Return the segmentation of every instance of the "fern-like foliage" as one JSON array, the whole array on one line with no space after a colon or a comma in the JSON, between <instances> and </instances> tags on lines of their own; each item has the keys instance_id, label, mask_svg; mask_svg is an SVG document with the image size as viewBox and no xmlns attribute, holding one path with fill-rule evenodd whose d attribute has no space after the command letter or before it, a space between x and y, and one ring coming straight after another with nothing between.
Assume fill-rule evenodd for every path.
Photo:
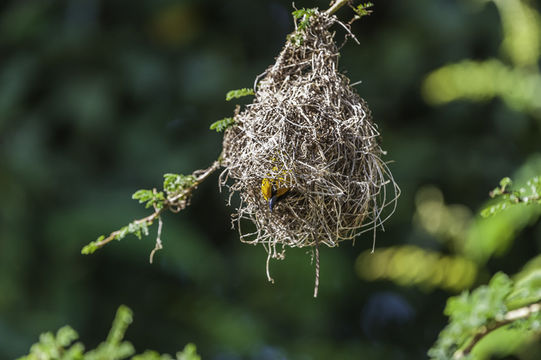
<instances>
[{"instance_id":1,"label":"fern-like foliage","mask_svg":"<svg viewBox=\"0 0 541 360\"><path fill-rule=\"evenodd\" d=\"M106 340L90 351L86 352L83 344L79 342L72 343L79 338L77 332L68 326L61 327L55 335L49 332L40 335L39 342L32 345L29 354L18 359L19 360L100 360L104 359L113 360L119 360L127 358L131 356L136 352L131 342L124 341L124 336L127 329L133 320L133 315L131 310L125 306L120 306L117 312L110 331ZM197 356L195 345L187 344L183 351L176 354L176 360L202 360L198 354ZM131 357L135 360L171 360L174 358L167 354L160 355L158 352L148 350L142 354Z\"/></svg>"},{"instance_id":2,"label":"fern-like foliage","mask_svg":"<svg viewBox=\"0 0 541 360\"><path fill-rule=\"evenodd\" d=\"M293 17L298 20L297 25L297 30L293 33L288 36L288 40L294 43L295 45L300 46L303 42L303 32L310 24L310 20L317 10L317 8L311 8L307 9L303 8L292 12Z\"/></svg>"},{"instance_id":3,"label":"fern-like foliage","mask_svg":"<svg viewBox=\"0 0 541 360\"><path fill-rule=\"evenodd\" d=\"M369 9L375 5L371 2L365 2L367 3L363 3L354 8L355 13L360 17L366 16L370 15L373 11L373 10Z\"/></svg>"},{"instance_id":4,"label":"fern-like foliage","mask_svg":"<svg viewBox=\"0 0 541 360\"><path fill-rule=\"evenodd\" d=\"M132 199L137 200L147 208L153 207L154 213L142 219L136 220L121 228L113 232L107 237L102 235L82 248L81 253L86 255L94 253L98 249L107 243L113 240L121 240L130 235L134 235L140 239L144 236L149 236L149 228L159 216L162 210L168 207L175 207L175 209L184 209L187 205L191 191L195 186L197 180L193 175L173 174L169 173L164 175L163 190L161 191L142 189L137 191L132 195Z\"/></svg>"},{"instance_id":5,"label":"fern-like foliage","mask_svg":"<svg viewBox=\"0 0 541 360\"><path fill-rule=\"evenodd\" d=\"M171 173L164 174L164 179L163 188L166 193L168 198L180 194L187 189L194 185L196 178L192 175L175 174Z\"/></svg>"},{"instance_id":6,"label":"fern-like foliage","mask_svg":"<svg viewBox=\"0 0 541 360\"><path fill-rule=\"evenodd\" d=\"M221 132L228 128L229 127L235 124L235 119L231 117L227 117L225 118L217 121L210 125L210 129L215 131L217 132Z\"/></svg>"},{"instance_id":7,"label":"fern-like foliage","mask_svg":"<svg viewBox=\"0 0 541 360\"><path fill-rule=\"evenodd\" d=\"M230 101L233 99L239 98L247 96L254 95L255 94L253 89L249 88L243 88L241 89L231 90L227 92L226 97L226 101Z\"/></svg>"},{"instance_id":8,"label":"fern-like foliage","mask_svg":"<svg viewBox=\"0 0 541 360\"><path fill-rule=\"evenodd\" d=\"M310 18L314 15L317 9L315 8L309 8L307 9L304 8L293 11L292 14L294 18L300 20L297 25L297 29L301 31L305 29L309 26L310 22Z\"/></svg>"},{"instance_id":9,"label":"fern-like foliage","mask_svg":"<svg viewBox=\"0 0 541 360\"><path fill-rule=\"evenodd\" d=\"M528 180L525 186L521 187L517 190L511 189L512 181L510 178L506 177L500 181L500 185L490 192L490 197L496 199L496 203L482 210L480 214L484 217L488 217L496 214L510 207L520 204L528 204L526 205L536 204L541 205L541 177L537 176Z\"/></svg>"},{"instance_id":10,"label":"fern-like foliage","mask_svg":"<svg viewBox=\"0 0 541 360\"><path fill-rule=\"evenodd\" d=\"M512 289L512 282L504 273L498 273L492 279L488 285L482 286L470 293L466 291L459 296L449 298L444 312L449 318L450 322L445 329L441 331L436 345L429 350L428 355L434 359L451 359L456 350L461 348L467 344L468 340L474 337L479 328L491 320L503 317L507 310L504 300L506 296L510 294Z\"/></svg>"},{"instance_id":11,"label":"fern-like foliage","mask_svg":"<svg viewBox=\"0 0 541 360\"><path fill-rule=\"evenodd\" d=\"M39 342L31 346L30 353L26 356L21 357L17 360L43 360L66 359L83 359L84 347L80 342L72 344L78 337L78 335L70 326L64 326L57 331L56 336L51 332L42 333L39 338Z\"/></svg>"},{"instance_id":12,"label":"fern-like foliage","mask_svg":"<svg viewBox=\"0 0 541 360\"><path fill-rule=\"evenodd\" d=\"M541 319L541 291L539 287L539 279L541 275L541 269L537 269L518 281L513 281L505 274L500 272L494 275L488 285L481 286L472 292L465 292L458 296L449 298L444 313L449 317L450 321L446 328L441 332L435 345L429 350L428 355L433 359L455 359L468 358L475 353L475 347L482 338L489 335L501 327L511 328L525 340L541 328Z\"/></svg>"},{"instance_id":13,"label":"fern-like foliage","mask_svg":"<svg viewBox=\"0 0 541 360\"><path fill-rule=\"evenodd\" d=\"M148 208L154 206L158 208L162 208L165 200L164 193L162 192L157 192L152 190L142 189L137 191L132 195L132 199L139 200L139 203L145 203L145 208Z\"/></svg>"},{"instance_id":14,"label":"fern-like foliage","mask_svg":"<svg viewBox=\"0 0 541 360\"><path fill-rule=\"evenodd\" d=\"M449 324L440 332L438 340L428 353L432 359L450 359L477 358L476 352L487 352L480 358L487 358L495 350L489 346L480 344L480 340L484 338L502 336L498 329L513 329L516 347L525 342L534 334L541 330L541 255L525 265L522 271L512 279L505 274L500 272L494 275L488 285L481 286L471 292L465 291L459 296L449 298L444 312L449 318ZM486 217L508 209L519 204L541 204L541 178L536 176L527 181L527 185L517 190L512 190L512 180L506 177L500 181L500 185L490 192L490 196L498 200L495 204L483 210L482 215ZM498 338L491 343L498 344ZM513 350L508 346L507 353Z\"/></svg>"}]
</instances>

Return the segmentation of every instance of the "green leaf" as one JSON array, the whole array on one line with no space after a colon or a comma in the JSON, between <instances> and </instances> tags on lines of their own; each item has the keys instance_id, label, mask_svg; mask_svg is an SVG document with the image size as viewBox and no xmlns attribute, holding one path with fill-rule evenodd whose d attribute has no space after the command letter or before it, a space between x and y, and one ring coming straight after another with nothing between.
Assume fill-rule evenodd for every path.
<instances>
[{"instance_id":1,"label":"green leaf","mask_svg":"<svg viewBox=\"0 0 541 360\"><path fill-rule=\"evenodd\" d=\"M58 360L62 359L71 360L76 360L83 359L84 346L79 343L73 344L69 349L68 346L78 338L78 334L69 326L64 326L58 330L55 337L51 332L42 333L39 338L39 342L32 345L30 352L27 356L19 358L19 360Z\"/></svg>"},{"instance_id":2,"label":"green leaf","mask_svg":"<svg viewBox=\"0 0 541 360\"><path fill-rule=\"evenodd\" d=\"M153 198L153 194L151 190L142 189L137 191L132 195L132 199L137 200L141 203L145 202Z\"/></svg>"},{"instance_id":3,"label":"green leaf","mask_svg":"<svg viewBox=\"0 0 541 360\"><path fill-rule=\"evenodd\" d=\"M489 217L514 206L526 204L541 204L541 179L537 176L530 179L526 182L526 187L520 187L518 191L509 189L513 182L509 177L503 178L500 182L500 186L492 190L489 194L491 198L494 198L498 201L494 204L489 206L481 211L481 216L485 217Z\"/></svg>"},{"instance_id":4,"label":"green leaf","mask_svg":"<svg viewBox=\"0 0 541 360\"><path fill-rule=\"evenodd\" d=\"M170 196L174 194L178 193L194 185L196 180L195 176L191 175L176 174L168 173L164 175L164 180L163 187L165 192Z\"/></svg>"},{"instance_id":5,"label":"green leaf","mask_svg":"<svg viewBox=\"0 0 541 360\"><path fill-rule=\"evenodd\" d=\"M481 211L480 213L482 217L486 218L497 214L504 210L508 207L508 203L506 202L503 202L492 205L482 210Z\"/></svg>"},{"instance_id":6,"label":"green leaf","mask_svg":"<svg viewBox=\"0 0 541 360\"><path fill-rule=\"evenodd\" d=\"M171 356L167 354L160 355L159 353L155 351L147 350L142 354L134 356L131 360L172 360Z\"/></svg>"},{"instance_id":7,"label":"green leaf","mask_svg":"<svg viewBox=\"0 0 541 360\"><path fill-rule=\"evenodd\" d=\"M132 195L132 199L137 200L141 203L146 203L144 208L148 208L154 206L159 209L163 207L165 199L163 192L156 192L152 190L142 189L137 191Z\"/></svg>"},{"instance_id":8,"label":"green leaf","mask_svg":"<svg viewBox=\"0 0 541 360\"><path fill-rule=\"evenodd\" d=\"M449 298L444 313L449 316L450 320L449 324L442 330L436 343L428 352L429 356L436 359L450 359L455 351L464 347L480 328L492 320L501 320L508 309L505 303L505 299L511 292L513 287L513 283L506 274L499 272L491 280L488 285L481 286L472 292L464 292L459 296Z\"/></svg>"},{"instance_id":9,"label":"green leaf","mask_svg":"<svg viewBox=\"0 0 541 360\"><path fill-rule=\"evenodd\" d=\"M81 254L86 255L94 253L98 248L99 248L97 244L105 239L105 236L103 235L102 234L99 238L94 241L91 242L82 248L84 249L81 250Z\"/></svg>"},{"instance_id":10,"label":"green leaf","mask_svg":"<svg viewBox=\"0 0 541 360\"><path fill-rule=\"evenodd\" d=\"M374 4L370 2L366 2L368 3L363 3L357 6L354 10L359 17L367 16L371 14L373 11L368 9L374 6Z\"/></svg>"},{"instance_id":11,"label":"green leaf","mask_svg":"<svg viewBox=\"0 0 541 360\"><path fill-rule=\"evenodd\" d=\"M296 19L301 19L300 23L298 24L297 29L302 30L307 27L310 23L310 18L316 13L317 9L318 8L309 8L307 9L304 8L293 11L292 14Z\"/></svg>"},{"instance_id":12,"label":"green leaf","mask_svg":"<svg viewBox=\"0 0 541 360\"><path fill-rule=\"evenodd\" d=\"M210 129L218 132L222 132L223 131L229 127L235 124L235 122L234 118L228 117L217 121L210 125Z\"/></svg>"},{"instance_id":13,"label":"green leaf","mask_svg":"<svg viewBox=\"0 0 541 360\"><path fill-rule=\"evenodd\" d=\"M110 344L119 344L123 339L126 331L128 327L133 321L133 313L131 309L124 305L121 305L118 309L113 322L112 327L107 338L106 342Z\"/></svg>"},{"instance_id":14,"label":"green leaf","mask_svg":"<svg viewBox=\"0 0 541 360\"><path fill-rule=\"evenodd\" d=\"M66 347L78 338L78 333L69 326L64 326L57 331L56 337L56 341L57 345L62 347Z\"/></svg>"},{"instance_id":15,"label":"green leaf","mask_svg":"<svg viewBox=\"0 0 541 360\"><path fill-rule=\"evenodd\" d=\"M304 39L302 33L310 24L310 20L312 16L317 12L317 8L311 8L307 9L303 8L291 12L295 19L301 19L297 25L297 30L292 34L288 35L288 40L293 42L294 44L298 46L302 44Z\"/></svg>"},{"instance_id":16,"label":"green leaf","mask_svg":"<svg viewBox=\"0 0 541 360\"><path fill-rule=\"evenodd\" d=\"M176 354L177 360L201 360L201 357L197 354L195 345L191 343L188 343L185 347L182 352L179 352Z\"/></svg>"},{"instance_id":17,"label":"green leaf","mask_svg":"<svg viewBox=\"0 0 541 360\"><path fill-rule=\"evenodd\" d=\"M516 281L513 292L507 297L506 302L508 308L513 309L533 303L541 300L541 269L536 269L530 271L526 274Z\"/></svg>"},{"instance_id":18,"label":"green leaf","mask_svg":"<svg viewBox=\"0 0 541 360\"><path fill-rule=\"evenodd\" d=\"M512 184L512 180L508 177L506 177L501 180L500 181L500 186L504 191L506 187Z\"/></svg>"},{"instance_id":19,"label":"green leaf","mask_svg":"<svg viewBox=\"0 0 541 360\"><path fill-rule=\"evenodd\" d=\"M18 359L20 360L120 360L128 358L134 354L135 350L131 343L123 340L127 329L133 320L133 312L127 307L122 304L118 309L111 328L106 340L100 344L94 349L84 353L84 346L80 343L74 343L68 348L69 345L78 338L77 332L68 326L64 326L57 331L56 336L51 332L47 332L40 335L39 342L32 345L29 354ZM133 360L172 360L171 356L167 354L160 355L157 351L146 350L143 354L132 357ZM177 359L186 360L201 360L200 356L197 355L195 345L189 343L182 352L177 353Z\"/></svg>"},{"instance_id":20,"label":"green leaf","mask_svg":"<svg viewBox=\"0 0 541 360\"><path fill-rule=\"evenodd\" d=\"M244 88L240 89L232 90L226 93L226 101L229 101L236 98L239 98L251 95L254 95L254 90L250 88Z\"/></svg>"}]
</instances>

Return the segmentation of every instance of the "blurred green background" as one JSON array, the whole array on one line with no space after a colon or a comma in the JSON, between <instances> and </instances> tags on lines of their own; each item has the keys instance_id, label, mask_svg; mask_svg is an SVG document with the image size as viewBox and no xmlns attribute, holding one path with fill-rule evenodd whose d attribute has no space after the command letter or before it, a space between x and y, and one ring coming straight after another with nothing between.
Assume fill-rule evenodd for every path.
<instances>
[{"instance_id":1,"label":"blurred green background","mask_svg":"<svg viewBox=\"0 0 541 360\"><path fill-rule=\"evenodd\" d=\"M254 78L272 64L293 24L289 0L177 1L19 0L0 3L0 359L11 359L25 354L41 332L71 324L89 349L104 339L117 306L124 303L134 310L135 321L126 334L139 353L147 349L173 353L193 341L203 359L422 359L447 321L442 313L447 297L483 283L497 270L514 273L541 249L540 209L524 208L483 221L477 214L502 176L511 176L520 181L541 172L541 82L539 72L540 25L538 1L376 0L373 14L352 25L361 45L350 42L342 49L341 68L357 85L357 91L370 104L393 173L403 192L396 212L377 236L377 251L371 256L372 234L368 232L352 244L321 251L321 283L318 299L312 299L314 272L307 250L289 250L284 261L271 263L275 285L266 282L264 248L241 244L230 224L231 209L225 206L226 195L218 191L216 174L196 191L191 206L181 213L164 217L163 250L156 255L154 264L147 263L156 229L146 239L127 238L85 257L79 250L90 241L148 213L129 198L136 189L159 187L165 172L189 173L208 166L220 153L222 135L207 130L210 123L232 114L235 105L224 101L227 90L252 86ZM295 6L328 8L328 1L295 1ZM458 63L443 75L433 72L450 63ZM346 22L352 12L342 8L337 14ZM483 63L497 59L499 66L485 70Z\"/></svg>"}]
</instances>

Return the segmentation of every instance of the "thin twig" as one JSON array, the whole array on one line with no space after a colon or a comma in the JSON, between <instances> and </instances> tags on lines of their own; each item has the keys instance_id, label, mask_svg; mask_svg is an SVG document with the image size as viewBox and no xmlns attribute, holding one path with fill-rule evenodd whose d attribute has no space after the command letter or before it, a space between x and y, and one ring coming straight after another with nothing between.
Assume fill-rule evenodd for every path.
<instances>
[{"instance_id":1,"label":"thin twig","mask_svg":"<svg viewBox=\"0 0 541 360\"><path fill-rule=\"evenodd\" d=\"M347 4L350 0L337 0L330 8L325 11L328 15L332 15L333 14L339 9L343 6Z\"/></svg>"},{"instance_id":2,"label":"thin twig","mask_svg":"<svg viewBox=\"0 0 541 360\"><path fill-rule=\"evenodd\" d=\"M468 355L473 349L477 343L487 335L497 329L501 327L509 324L517 320L526 318L534 313L541 312L541 302L537 302L508 312L505 315L503 319L498 321L495 321L488 325L483 327L473 338L470 342L465 348L454 353L453 359L461 359Z\"/></svg>"},{"instance_id":3,"label":"thin twig","mask_svg":"<svg viewBox=\"0 0 541 360\"><path fill-rule=\"evenodd\" d=\"M151 225L156 218L157 217L158 217L165 208L166 207L164 207L155 212L148 216L144 218L133 221L132 223L138 225L144 223L148 224L146 225ZM109 235L109 236L100 241L96 242L94 245L98 248L100 248L104 246L116 238L116 236L120 234L123 230L118 230L113 232Z\"/></svg>"},{"instance_id":4,"label":"thin twig","mask_svg":"<svg viewBox=\"0 0 541 360\"><path fill-rule=\"evenodd\" d=\"M161 240L161 235L163 223L161 217L162 216L158 217L158 222L159 220L157 235L155 248L152 251L150 255L150 259L149 261L152 265L153 261L153 257L155 253L163 248Z\"/></svg>"},{"instance_id":5,"label":"thin twig","mask_svg":"<svg viewBox=\"0 0 541 360\"><path fill-rule=\"evenodd\" d=\"M192 185L169 199L168 197L161 208L155 208L154 213L151 214L141 219L133 221L132 223L138 225L144 223L148 226L152 225L153 221L160 216L162 212L176 206L176 202L180 199L188 197L204 180L221 166L221 157L217 160L207 169L194 172L196 179ZM107 237L102 240L95 243L96 248L100 248L112 241L123 231L121 229L113 232ZM199 175L195 174L202 173Z\"/></svg>"}]
</instances>

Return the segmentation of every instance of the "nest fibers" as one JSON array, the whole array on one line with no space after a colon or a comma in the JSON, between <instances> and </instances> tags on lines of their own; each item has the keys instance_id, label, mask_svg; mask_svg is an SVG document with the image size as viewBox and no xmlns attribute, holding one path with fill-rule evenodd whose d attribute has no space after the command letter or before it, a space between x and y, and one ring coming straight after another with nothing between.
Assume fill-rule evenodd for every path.
<instances>
[{"instance_id":1,"label":"nest fibers","mask_svg":"<svg viewBox=\"0 0 541 360\"><path fill-rule=\"evenodd\" d=\"M399 190L381 156L385 154L378 144L379 133L365 101L358 96L350 85L347 77L338 72L339 51L328 28L339 21L334 16L316 12L310 19L310 25L300 34L302 38L296 43L288 40L275 62L261 75L265 77L256 85L254 102L234 116L235 125L227 129L224 135L222 163L226 168L220 177L220 184L228 186L231 196L238 193L240 197L240 204L233 218L243 242L264 245L269 258L283 259L286 247L311 247L317 249L321 243L333 248L345 240L351 240L363 232L380 226L395 208ZM262 193L263 181L269 181L277 187L290 189L288 195L271 210ZM391 210L385 216L381 211L391 204ZM243 220L249 220L255 227L249 225ZM272 281L269 273L267 260L267 276Z\"/></svg>"}]
</instances>

